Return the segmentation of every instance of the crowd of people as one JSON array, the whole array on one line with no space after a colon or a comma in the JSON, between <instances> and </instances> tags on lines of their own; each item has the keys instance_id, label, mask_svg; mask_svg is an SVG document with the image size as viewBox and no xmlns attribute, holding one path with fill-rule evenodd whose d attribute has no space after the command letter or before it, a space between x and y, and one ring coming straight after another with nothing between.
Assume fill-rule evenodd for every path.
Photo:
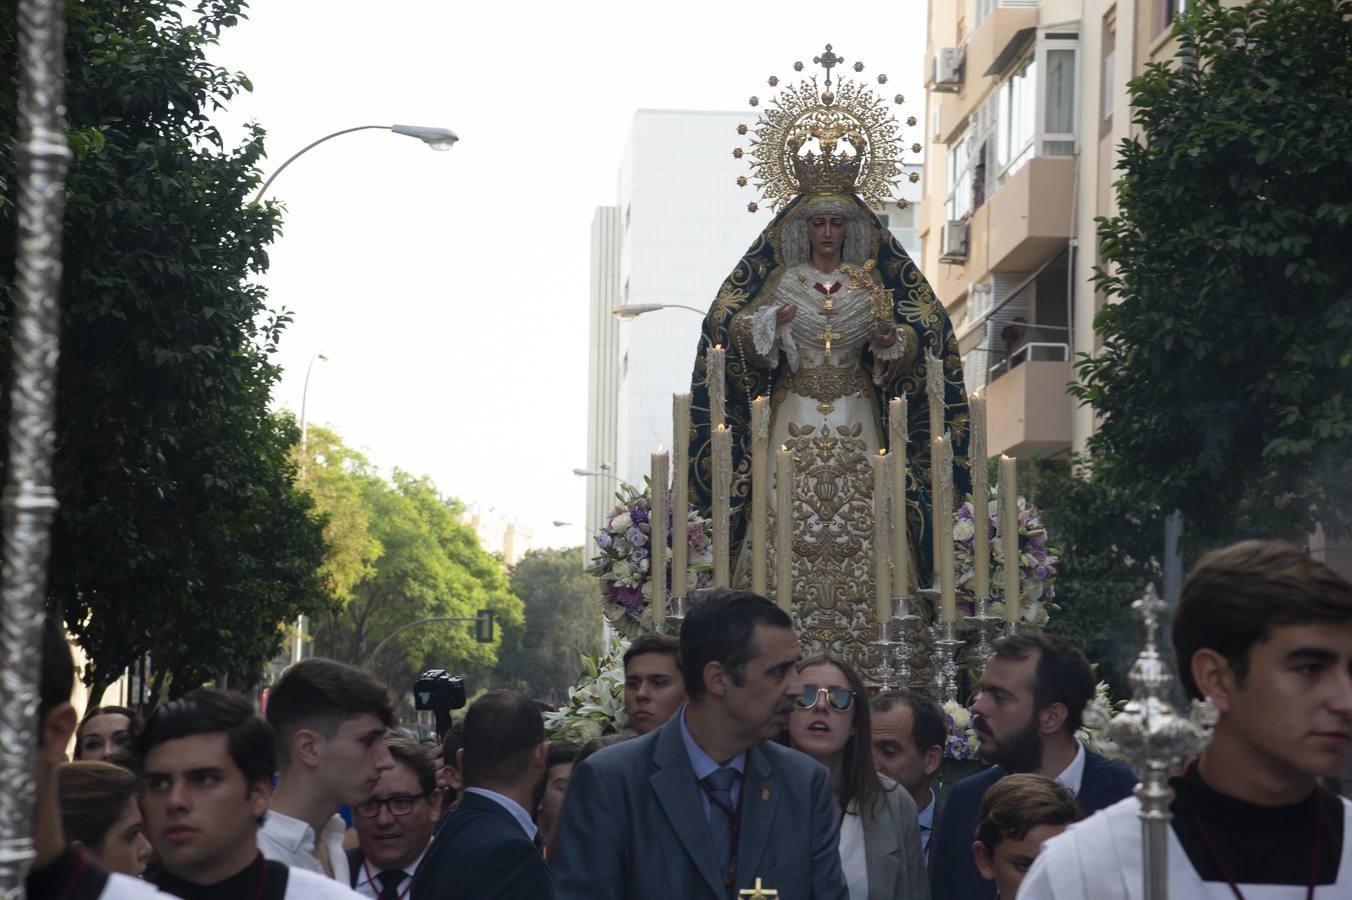
<instances>
[{"instance_id":1,"label":"crowd of people","mask_svg":"<svg viewBox=\"0 0 1352 900\"><path fill-rule=\"evenodd\" d=\"M31 898L317 898L361 896L390 900L738 898L759 887L780 900L947 900L1139 897L1142 861L1136 780L1128 766L1095 754L1075 736L1095 685L1085 654L1063 637L1015 634L995 641L971 715L988 768L945 787L937 782L948 734L943 713L929 697L905 689L872 697L859 673L839 657L802 655L790 618L769 600L749 592L721 590L691 605L679 637L641 636L624 653L626 731L582 745L547 740L539 702L512 690L488 690L433 748L398 733L394 699L369 672L319 657L291 665L269 693L263 717L241 694L202 688L162 705L142 721L133 709L100 706L76 721L70 653L56 625L46 628ZM1254 540L1209 554L1190 573L1174 614L1173 639L1181 682L1191 696L1212 702L1219 716L1213 742L1175 776L1168 882L1179 897L1348 896L1352 889L1352 806L1320 783L1342 767L1352 735L1352 585L1296 548Z\"/></svg>"}]
</instances>

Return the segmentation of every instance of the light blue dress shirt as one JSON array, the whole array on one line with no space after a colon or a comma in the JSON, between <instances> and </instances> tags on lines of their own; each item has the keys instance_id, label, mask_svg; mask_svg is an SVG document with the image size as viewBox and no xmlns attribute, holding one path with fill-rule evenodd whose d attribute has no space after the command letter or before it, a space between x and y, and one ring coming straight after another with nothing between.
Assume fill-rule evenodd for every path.
<instances>
[{"instance_id":1,"label":"light blue dress shirt","mask_svg":"<svg viewBox=\"0 0 1352 900\"><path fill-rule=\"evenodd\" d=\"M678 713L681 736L696 779L702 782L709 775L720 768L731 768L738 772L741 779L745 777L746 751L742 751L725 766L721 766L706 753L694 740L687 728L685 715L686 707L683 705ZM712 802L707 791L699 790L707 822L713 813ZM740 786L732 791L733 812L737 811L741 793Z\"/></svg>"}]
</instances>

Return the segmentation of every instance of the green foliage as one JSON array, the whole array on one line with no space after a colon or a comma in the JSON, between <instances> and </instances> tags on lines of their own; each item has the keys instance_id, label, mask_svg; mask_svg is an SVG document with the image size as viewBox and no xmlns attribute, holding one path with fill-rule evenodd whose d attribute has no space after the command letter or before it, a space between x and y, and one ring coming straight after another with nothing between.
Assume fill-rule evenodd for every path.
<instances>
[{"instance_id":1,"label":"green foliage","mask_svg":"<svg viewBox=\"0 0 1352 900\"><path fill-rule=\"evenodd\" d=\"M295 424L267 412L278 370L271 358L288 316L270 312L257 281L280 220L276 208L249 205L263 151L263 131L254 126L241 146L228 148L207 117L249 86L246 79L205 61L221 30L236 23L242 0L204 0L189 11L171 0L67 2L67 101L70 141L76 157L67 182L56 480L60 509L54 532L50 590L91 661L83 676L97 695L131 663L150 651L158 687L180 693L222 673L238 684L252 682L280 644L279 622L322 609L328 600L316 573L325 549L308 497L293 489ZM13 154L15 103L12 78L0 79L0 178L5 187L0 213L0 290L6 334L13 297L14 259ZM7 74L16 70L15 0L0 0L0 63Z\"/></svg>"},{"instance_id":2,"label":"green foliage","mask_svg":"<svg viewBox=\"0 0 1352 900\"><path fill-rule=\"evenodd\" d=\"M1089 445L1097 472L1118 488L1139 492L1146 501L1183 511L1191 548L1211 546L1242 535L1302 539L1320 522L1331 536L1346 534L1352 521L1352 460L1346 450L1352 431L1352 141L1352 0L1292 0L1230 8L1216 0L1199 0L1177 27L1183 60L1151 66L1129 86L1142 136L1121 146L1118 216L1099 224L1104 267L1096 281L1111 299L1095 320L1104 348L1077 365L1083 381L1077 392L1104 417Z\"/></svg>"},{"instance_id":3,"label":"green foliage","mask_svg":"<svg viewBox=\"0 0 1352 900\"><path fill-rule=\"evenodd\" d=\"M495 675L495 684L516 686L533 697L561 702L582 670L583 655L599 653L602 632L601 603L596 580L585 573L583 547L531 551L512 569L511 588L525 603L525 628L505 634L503 651Z\"/></svg>"},{"instance_id":4,"label":"green foliage","mask_svg":"<svg viewBox=\"0 0 1352 900\"><path fill-rule=\"evenodd\" d=\"M1058 609L1051 617L1046 630L1070 638L1099 666L1100 676L1109 683L1116 697L1130 696L1126 676L1141 640L1139 620L1130 605L1143 594L1147 581L1160 581L1156 559L1163 546L1163 522L1157 510L1141 505L1132 495L1104 483L1102 479L1083 477L1065 463L1045 462L1032 468L1024 489L1039 508L1048 531L1048 542L1060 550L1056 588Z\"/></svg>"},{"instance_id":5,"label":"green foliage","mask_svg":"<svg viewBox=\"0 0 1352 900\"><path fill-rule=\"evenodd\" d=\"M321 427L309 430L303 467L319 508L327 514L330 553L323 568L333 590L343 596L342 606L333 608L316 629L316 651L322 655L371 668L399 694L405 693L416 672L437 666L467 675L471 690L485 682L495 663L505 634L522 627L522 603L511 592L500 561L482 549L472 529L459 521L459 502L443 497L429 480L397 470L387 483L361 454L344 446L334 433ZM433 622L398 630L427 618L445 616L473 618L479 609L493 609L498 626L493 644L477 644L471 622Z\"/></svg>"}]
</instances>

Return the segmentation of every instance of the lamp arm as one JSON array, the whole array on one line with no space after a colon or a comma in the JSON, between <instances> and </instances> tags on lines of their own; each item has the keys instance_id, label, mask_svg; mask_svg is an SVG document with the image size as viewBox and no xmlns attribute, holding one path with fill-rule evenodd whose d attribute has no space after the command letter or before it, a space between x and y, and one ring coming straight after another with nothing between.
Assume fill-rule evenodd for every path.
<instances>
[{"instance_id":1,"label":"lamp arm","mask_svg":"<svg viewBox=\"0 0 1352 900\"><path fill-rule=\"evenodd\" d=\"M339 136L357 131L377 129L382 130L391 130L391 126L383 125L363 125L340 130L319 138L291 156L265 181L251 202L257 204L262 198L272 183L291 163L304 154L320 144Z\"/></svg>"}]
</instances>

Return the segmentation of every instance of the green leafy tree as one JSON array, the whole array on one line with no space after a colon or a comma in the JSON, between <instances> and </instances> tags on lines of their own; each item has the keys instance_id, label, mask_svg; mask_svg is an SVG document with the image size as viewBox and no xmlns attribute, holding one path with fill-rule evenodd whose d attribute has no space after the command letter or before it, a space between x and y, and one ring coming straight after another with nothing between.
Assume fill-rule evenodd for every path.
<instances>
[{"instance_id":1,"label":"green leafy tree","mask_svg":"<svg viewBox=\"0 0 1352 900\"><path fill-rule=\"evenodd\" d=\"M1140 137L1121 144L1118 216L1101 222L1103 267L1097 282L1110 299L1096 318L1103 349L1079 363L1079 393L1103 418L1089 444L1096 473L1115 489L1137 495L1145 504L1183 511L1191 551L1242 536L1276 536L1299 540L1320 523L1330 536L1345 535L1352 519L1352 333L1352 0L1291 0L1234 7L1216 0L1199 0L1177 26L1179 60L1149 67L1129 85Z\"/></svg>"},{"instance_id":2,"label":"green leafy tree","mask_svg":"<svg viewBox=\"0 0 1352 900\"><path fill-rule=\"evenodd\" d=\"M228 146L207 117L250 86L244 77L212 65L204 58L222 30L236 23L242 0L208 0L188 9L171 0L66 3L68 135L76 156L67 183L56 480L60 509L54 530L50 592L91 661L83 676L96 697L132 663L149 651L158 688L179 694L218 674L251 683L280 644L279 622L323 609L328 600L317 572L323 556L322 532L308 498L294 489L295 423L267 412L279 371L271 359L288 317L269 311L257 280L280 218L275 208L249 204L263 150L263 130L253 127L239 146ZM0 327L8 331L14 276L13 154L0 151L0 253ZM0 64L8 74L16 68L15 0L0 0ZM0 79L0 145L8 150L15 136L13 79Z\"/></svg>"},{"instance_id":3,"label":"green leafy tree","mask_svg":"<svg viewBox=\"0 0 1352 900\"><path fill-rule=\"evenodd\" d=\"M537 698L562 701L582 669L581 654L599 652L602 632L601 610L595 578L586 574L583 548L532 550L511 569L511 589L525 604L524 627L505 634L501 658L495 674L495 685L514 686Z\"/></svg>"}]
</instances>

